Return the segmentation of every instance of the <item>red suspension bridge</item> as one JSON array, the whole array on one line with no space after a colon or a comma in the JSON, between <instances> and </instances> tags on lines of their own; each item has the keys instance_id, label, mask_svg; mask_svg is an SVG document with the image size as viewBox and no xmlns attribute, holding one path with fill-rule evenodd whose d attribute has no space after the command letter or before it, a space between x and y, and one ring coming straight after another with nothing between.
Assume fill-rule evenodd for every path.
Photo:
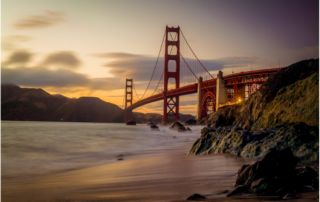
<instances>
[{"instance_id":1,"label":"red suspension bridge","mask_svg":"<svg viewBox=\"0 0 320 202\"><path fill-rule=\"evenodd\" d=\"M201 119L218 109L219 105L229 103L234 103L246 99L259 88L262 83L275 73L281 69L279 68L243 72L224 76L220 70L216 78L214 78L201 62L191 48L180 28L180 27L175 28L167 26L164 34L157 59L154 67L153 72L144 94L140 98L137 93L132 79L126 79L125 98L125 122L133 120L133 115L132 110L146 104L161 100L163 100L163 122L167 122L170 120L179 120L179 96L197 93L197 119Z\"/></svg>"}]
</instances>

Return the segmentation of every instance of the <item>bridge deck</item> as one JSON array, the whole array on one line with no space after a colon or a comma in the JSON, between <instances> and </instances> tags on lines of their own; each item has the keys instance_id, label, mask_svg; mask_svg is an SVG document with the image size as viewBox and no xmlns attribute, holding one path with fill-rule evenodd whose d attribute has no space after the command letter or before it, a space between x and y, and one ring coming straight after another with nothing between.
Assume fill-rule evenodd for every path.
<instances>
[{"instance_id":1,"label":"bridge deck","mask_svg":"<svg viewBox=\"0 0 320 202\"><path fill-rule=\"evenodd\" d=\"M254 83L261 83L265 81L276 72L282 69L280 68L274 68L272 69L267 69L252 71L242 72L228 75L223 77L223 78L226 82L227 86L239 84ZM198 83L193 84L167 91L167 97L170 97L186 95L190 94L197 93ZM126 110L130 110L130 111L143 105L158 101L163 99L164 97L164 93L160 93L158 94L157 94L141 100L133 104L126 109ZM201 84L201 89L212 88L216 86L216 78L205 81L204 80Z\"/></svg>"}]
</instances>

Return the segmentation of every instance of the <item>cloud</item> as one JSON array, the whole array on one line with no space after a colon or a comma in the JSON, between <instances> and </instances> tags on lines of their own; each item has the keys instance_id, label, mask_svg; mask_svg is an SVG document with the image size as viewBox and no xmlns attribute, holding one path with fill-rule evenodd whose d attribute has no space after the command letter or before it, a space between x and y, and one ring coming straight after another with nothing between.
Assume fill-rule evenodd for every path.
<instances>
[{"instance_id":1,"label":"cloud","mask_svg":"<svg viewBox=\"0 0 320 202\"><path fill-rule=\"evenodd\" d=\"M19 63L17 64L22 64L26 63L30 61L33 55L33 54L29 52L26 50L19 50L14 52L8 57L7 61L4 62L3 65L15 64Z\"/></svg>"},{"instance_id":2,"label":"cloud","mask_svg":"<svg viewBox=\"0 0 320 202\"><path fill-rule=\"evenodd\" d=\"M32 38L28 36L22 35L11 35L8 37L14 41L23 42L30 41Z\"/></svg>"},{"instance_id":3,"label":"cloud","mask_svg":"<svg viewBox=\"0 0 320 202\"><path fill-rule=\"evenodd\" d=\"M93 56L102 58L106 58L123 59L129 59L144 56L142 57L146 57L146 56L134 54L129 53L117 52L111 52L107 53L101 53L91 54L91 56Z\"/></svg>"},{"instance_id":4,"label":"cloud","mask_svg":"<svg viewBox=\"0 0 320 202\"><path fill-rule=\"evenodd\" d=\"M144 89L146 88L146 84L150 79L153 73L153 72L157 58L151 56L117 52L113 52L109 53L92 54L92 56L105 58L114 60L103 65L103 66L111 68L109 72L116 77L121 78L133 78L137 88ZM256 63L260 60L256 57L225 57L212 60L201 60L201 62L207 70L211 72L221 70L225 68L234 67L238 68L242 67L246 67L252 63ZM159 58L156 70L155 70L153 79L151 79L155 81L151 85L157 86L157 84L163 72L164 68L164 57ZM192 70L196 73L197 77L201 76L204 77L208 75L198 62L197 66L197 70ZM185 71L183 72L190 71L181 58L180 63L180 72ZM192 68L194 60L185 58L191 68ZM185 79L180 78L181 83ZM181 69L185 68L185 70Z\"/></svg>"},{"instance_id":5,"label":"cloud","mask_svg":"<svg viewBox=\"0 0 320 202\"><path fill-rule=\"evenodd\" d=\"M114 78L89 78L86 74L82 74L71 71L67 69L50 70L43 67L39 67L29 68L22 67L18 68L11 69L7 68L2 68L1 79L1 83L13 83L20 86L36 87L43 88L47 87L66 88L80 87L84 87L92 91L99 90L108 90L123 89L123 84L120 79Z\"/></svg>"},{"instance_id":6,"label":"cloud","mask_svg":"<svg viewBox=\"0 0 320 202\"><path fill-rule=\"evenodd\" d=\"M14 25L15 28L20 29L32 29L43 28L47 27L52 26L60 22L65 20L64 15L62 12L59 12L47 10L42 13L43 14L37 15L31 15L17 21Z\"/></svg>"},{"instance_id":7,"label":"cloud","mask_svg":"<svg viewBox=\"0 0 320 202\"><path fill-rule=\"evenodd\" d=\"M44 60L43 65L60 65L64 67L66 67L77 68L81 63L81 62L73 52L69 51L63 51L59 52L56 52L48 55L46 59Z\"/></svg>"}]
</instances>

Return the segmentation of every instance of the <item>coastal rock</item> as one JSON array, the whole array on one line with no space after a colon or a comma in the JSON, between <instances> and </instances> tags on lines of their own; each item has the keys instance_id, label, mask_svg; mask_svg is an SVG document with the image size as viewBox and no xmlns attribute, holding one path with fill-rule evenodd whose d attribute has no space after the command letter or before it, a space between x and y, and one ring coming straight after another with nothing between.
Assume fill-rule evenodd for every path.
<instances>
[{"instance_id":1,"label":"coastal rock","mask_svg":"<svg viewBox=\"0 0 320 202\"><path fill-rule=\"evenodd\" d=\"M307 189L318 177L318 173L310 167L307 166L303 168L296 169L298 158L294 156L290 148L287 148L281 151L272 151L266 154L262 160L255 163L251 165L244 165L239 169L238 174L235 185L236 189L227 196L230 196L247 192L257 194L280 196L284 196L289 193L300 191L311 190ZM285 198L289 199L289 195Z\"/></svg>"},{"instance_id":2,"label":"coastal rock","mask_svg":"<svg viewBox=\"0 0 320 202\"><path fill-rule=\"evenodd\" d=\"M312 181L312 186L315 190L319 190L319 177L315 177Z\"/></svg>"},{"instance_id":3,"label":"coastal rock","mask_svg":"<svg viewBox=\"0 0 320 202\"><path fill-rule=\"evenodd\" d=\"M185 124L188 125L194 125L198 122L194 119L190 119L186 121Z\"/></svg>"},{"instance_id":4,"label":"coastal rock","mask_svg":"<svg viewBox=\"0 0 320 202\"><path fill-rule=\"evenodd\" d=\"M266 155L270 151L279 151L284 149L290 147L294 155L298 158L300 163L317 163L319 158L319 132L317 127L309 126L304 123L291 123L281 127L265 130L251 131L240 129L231 129L227 127L220 127L215 129L206 127L201 130L201 136L193 145L187 155L211 154L222 153L228 153L240 156L247 157L261 158Z\"/></svg>"},{"instance_id":5,"label":"coastal rock","mask_svg":"<svg viewBox=\"0 0 320 202\"><path fill-rule=\"evenodd\" d=\"M178 129L178 132L186 132L187 131L186 128L182 128L182 127Z\"/></svg>"},{"instance_id":6,"label":"coastal rock","mask_svg":"<svg viewBox=\"0 0 320 202\"><path fill-rule=\"evenodd\" d=\"M194 200L199 201L200 200L204 200L207 198L201 195L196 193L196 194L193 195L187 198L187 200Z\"/></svg>"},{"instance_id":7,"label":"coastal rock","mask_svg":"<svg viewBox=\"0 0 320 202\"><path fill-rule=\"evenodd\" d=\"M236 188L236 189L229 194L228 193L227 197L231 197L231 196L244 194L248 193L248 190L246 186L240 185Z\"/></svg>"},{"instance_id":8,"label":"coastal rock","mask_svg":"<svg viewBox=\"0 0 320 202\"><path fill-rule=\"evenodd\" d=\"M188 127L186 127L187 132L188 131L193 131Z\"/></svg>"},{"instance_id":9,"label":"coastal rock","mask_svg":"<svg viewBox=\"0 0 320 202\"><path fill-rule=\"evenodd\" d=\"M155 125L151 125L150 127L151 129L156 131L160 131L159 127Z\"/></svg>"},{"instance_id":10,"label":"coastal rock","mask_svg":"<svg viewBox=\"0 0 320 202\"><path fill-rule=\"evenodd\" d=\"M257 162L250 166L245 167L242 172L241 171L236 180L236 186L240 185L251 186L251 188L259 187L259 186L268 184L272 184L275 176L279 178L283 177L294 176L296 171L295 168L298 162L298 158L294 157L292 152L290 148L287 148L281 151L272 151L265 155L265 156L262 160ZM279 180L277 180L278 185L280 185Z\"/></svg>"},{"instance_id":11,"label":"coastal rock","mask_svg":"<svg viewBox=\"0 0 320 202\"><path fill-rule=\"evenodd\" d=\"M177 122L176 122L168 129L175 130L180 131L178 130L182 131L186 131L186 129L181 123Z\"/></svg>"},{"instance_id":12,"label":"coastal rock","mask_svg":"<svg viewBox=\"0 0 320 202\"><path fill-rule=\"evenodd\" d=\"M136 122L132 120L132 121L127 122L126 125L136 125Z\"/></svg>"},{"instance_id":13,"label":"coastal rock","mask_svg":"<svg viewBox=\"0 0 320 202\"><path fill-rule=\"evenodd\" d=\"M296 199L300 197L299 195L290 193L288 194L287 194L282 198L286 200L289 199Z\"/></svg>"},{"instance_id":14,"label":"coastal rock","mask_svg":"<svg viewBox=\"0 0 320 202\"><path fill-rule=\"evenodd\" d=\"M305 168L301 168L297 169L297 174L299 183L305 185L312 185L313 180L318 177L318 173L315 170L308 166L303 167Z\"/></svg>"}]
</instances>

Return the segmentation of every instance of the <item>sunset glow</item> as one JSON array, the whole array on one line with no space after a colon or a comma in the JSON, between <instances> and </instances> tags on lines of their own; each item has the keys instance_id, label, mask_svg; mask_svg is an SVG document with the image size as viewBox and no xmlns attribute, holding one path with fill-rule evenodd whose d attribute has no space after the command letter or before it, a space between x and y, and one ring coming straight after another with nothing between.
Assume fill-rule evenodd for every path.
<instances>
[{"instance_id":1,"label":"sunset glow","mask_svg":"<svg viewBox=\"0 0 320 202\"><path fill-rule=\"evenodd\" d=\"M3 0L2 5L2 68L1 83L13 83L21 87L34 88L41 88L51 94L61 94L68 97L80 97L85 96L98 97L106 102L110 102L122 107L125 83L125 78L133 78L138 95L143 95L152 73L166 25L175 27L180 26L193 49L211 74L216 75L219 70L223 71L224 75L245 71L281 67L287 66L295 62L306 59L317 58L319 54L318 7L314 7L316 1L289 0L277 1L229 1L217 0L185 1L179 0L175 1L119 0L98 0L94 1L84 0L75 1ZM180 112L185 114L190 113L195 115L196 107L196 95L181 96ZM162 113L162 101L136 108L135 112L152 113Z\"/></svg>"}]
</instances>

